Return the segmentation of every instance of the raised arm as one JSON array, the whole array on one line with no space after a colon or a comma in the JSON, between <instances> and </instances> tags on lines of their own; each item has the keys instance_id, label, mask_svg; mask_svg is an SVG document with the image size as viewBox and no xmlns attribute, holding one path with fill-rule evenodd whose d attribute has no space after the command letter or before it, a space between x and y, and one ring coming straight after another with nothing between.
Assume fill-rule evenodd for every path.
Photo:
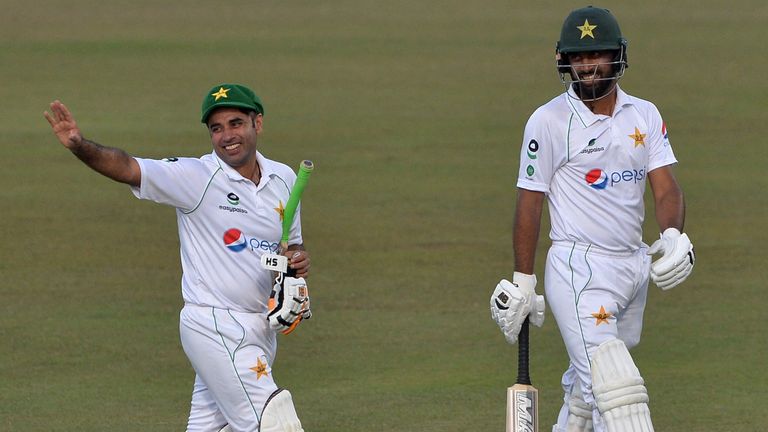
<instances>
[{"instance_id":1,"label":"raised arm","mask_svg":"<svg viewBox=\"0 0 768 432\"><path fill-rule=\"evenodd\" d=\"M104 146L84 138L71 113L64 104L57 100L50 104L51 113L45 111L44 115L51 126L54 133L64 147L68 149L89 167L103 175L116 181L138 187L141 180L141 174L138 162L123 150Z\"/></svg>"}]
</instances>

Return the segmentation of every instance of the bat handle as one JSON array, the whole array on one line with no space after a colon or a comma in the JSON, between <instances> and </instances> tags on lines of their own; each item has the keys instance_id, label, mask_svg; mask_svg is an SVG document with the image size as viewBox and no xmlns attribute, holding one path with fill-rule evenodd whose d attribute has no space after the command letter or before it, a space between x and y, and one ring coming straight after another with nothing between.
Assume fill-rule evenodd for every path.
<instances>
[{"instance_id":1,"label":"bat handle","mask_svg":"<svg viewBox=\"0 0 768 432\"><path fill-rule=\"evenodd\" d=\"M532 385L529 370L529 320L527 317L522 325L518 338L518 372L517 383L528 385Z\"/></svg>"},{"instance_id":2,"label":"bat handle","mask_svg":"<svg viewBox=\"0 0 768 432\"><path fill-rule=\"evenodd\" d=\"M289 266L288 267L284 275L287 277L296 277L297 273L297 271ZM280 252L281 254L287 251L288 250L288 246L287 242L281 242L281 247Z\"/></svg>"}]
</instances>

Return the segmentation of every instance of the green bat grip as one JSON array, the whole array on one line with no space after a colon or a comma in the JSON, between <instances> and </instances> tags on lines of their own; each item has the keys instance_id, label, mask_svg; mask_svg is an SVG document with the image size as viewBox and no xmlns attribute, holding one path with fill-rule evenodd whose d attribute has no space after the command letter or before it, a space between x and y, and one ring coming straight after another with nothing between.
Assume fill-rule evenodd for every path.
<instances>
[{"instance_id":1,"label":"green bat grip","mask_svg":"<svg viewBox=\"0 0 768 432\"><path fill-rule=\"evenodd\" d=\"M296 181L292 189L284 211L282 226L281 248L283 251L287 249L291 226L292 226L296 210L301 199L302 194L307 183L310 175L314 167L313 163L309 160L303 160L300 166Z\"/></svg>"}]
</instances>

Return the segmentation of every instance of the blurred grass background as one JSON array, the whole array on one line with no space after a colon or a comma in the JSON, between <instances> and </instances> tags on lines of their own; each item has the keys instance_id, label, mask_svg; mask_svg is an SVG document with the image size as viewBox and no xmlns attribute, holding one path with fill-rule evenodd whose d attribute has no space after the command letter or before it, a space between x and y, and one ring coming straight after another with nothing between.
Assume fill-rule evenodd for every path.
<instances>
[{"instance_id":1,"label":"blurred grass background","mask_svg":"<svg viewBox=\"0 0 768 432\"><path fill-rule=\"evenodd\" d=\"M143 157L196 156L210 152L207 133L198 121L203 92L218 82L241 82L255 88L267 108L261 152L294 166L307 157L318 166L302 204L305 240L313 256L313 320L282 341L273 373L280 384L291 389L306 431L503 431L505 392L516 376L516 348L507 345L489 315L486 303L496 281L512 272L511 230L521 130L531 111L562 91L554 69L554 45L566 13L585 4L571 1L303 1L161 2L35 1L3 0L0 18L0 140L5 155L0 177L0 431L171 431L184 429L194 375L178 343L178 312L181 306L178 243L173 209L135 200L127 189L88 170L57 143L41 113L57 97L69 106L86 136ZM603 4L615 13L629 42L630 67L621 85L629 92L659 105L680 163L676 171L688 199L688 230L699 257L695 273L686 284L665 294L651 286L643 341L633 354L649 386L653 419L658 431L768 431L765 317L766 209L766 99L764 44L768 7L762 0L650 2ZM541 393L541 431L550 428L562 400L558 380L568 361L551 315L543 328L532 331L532 375ZM541 273L548 240L544 224L536 269ZM649 216L645 239L652 242L658 230Z\"/></svg>"}]
</instances>

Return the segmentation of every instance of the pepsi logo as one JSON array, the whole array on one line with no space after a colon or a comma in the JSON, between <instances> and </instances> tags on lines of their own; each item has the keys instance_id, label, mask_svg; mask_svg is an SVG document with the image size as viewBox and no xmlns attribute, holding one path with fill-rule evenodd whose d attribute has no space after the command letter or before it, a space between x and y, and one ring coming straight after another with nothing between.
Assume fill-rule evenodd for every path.
<instances>
[{"instance_id":1,"label":"pepsi logo","mask_svg":"<svg viewBox=\"0 0 768 432\"><path fill-rule=\"evenodd\" d=\"M594 189L601 190L606 189L607 186L615 187L621 184L641 184L645 181L646 175L646 167L639 169L627 169L620 171L607 172L598 168L590 170L585 176L587 184Z\"/></svg>"},{"instance_id":2,"label":"pepsi logo","mask_svg":"<svg viewBox=\"0 0 768 432\"><path fill-rule=\"evenodd\" d=\"M607 185L608 181L608 175L601 169L592 169L586 174L585 179L589 186L595 189L605 189Z\"/></svg>"},{"instance_id":3,"label":"pepsi logo","mask_svg":"<svg viewBox=\"0 0 768 432\"><path fill-rule=\"evenodd\" d=\"M224 233L223 238L224 244L231 252L241 252L247 248L253 251L261 251L275 253L279 252L279 242L272 240L266 240L253 237L250 237L237 228L230 228Z\"/></svg>"},{"instance_id":4,"label":"pepsi logo","mask_svg":"<svg viewBox=\"0 0 768 432\"><path fill-rule=\"evenodd\" d=\"M241 231L237 229L233 228L226 231L223 237L224 243L227 248L235 252L239 252L243 250L247 247L247 241L245 237Z\"/></svg>"}]
</instances>

